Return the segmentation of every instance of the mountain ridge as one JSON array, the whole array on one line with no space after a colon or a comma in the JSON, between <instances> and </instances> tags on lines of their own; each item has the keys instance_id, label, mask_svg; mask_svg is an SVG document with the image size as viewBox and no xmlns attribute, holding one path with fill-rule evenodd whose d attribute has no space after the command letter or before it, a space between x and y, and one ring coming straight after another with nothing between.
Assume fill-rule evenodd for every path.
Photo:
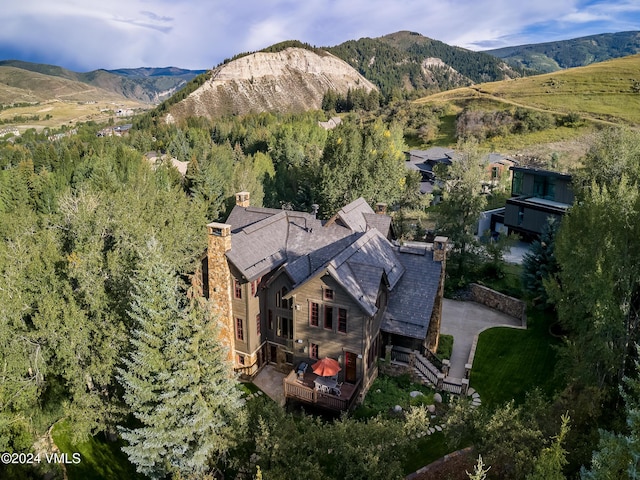
<instances>
[{"instance_id":1,"label":"mountain ridge","mask_svg":"<svg viewBox=\"0 0 640 480\"><path fill-rule=\"evenodd\" d=\"M17 60L4 60L0 62L0 67L11 67L39 74L62 78L70 81L79 82L114 93L125 99L134 100L146 103L157 103L173 94L190 80L206 70L188 70L175 67L143 67L132 69L121 69L113 70L99 69L88 72L76 72L54 65L34 63Z\"/></svg>"},{"instance_id":2,"label":"mountain ridge","mask_svg":"<svg viewBox=\"0 0 640 480\"><path fill-rule=\"evenodd\" d=\"M297 47L289 47L276 52L257 52L245 55L217 66L211 73L211 77L184 99L170 107L170 119L184 118L191 115L209 117L230 114L241 114L259 111L291 111L313 109L320 109L324 95L329 89L345 95L349 88L361 88L369 92L377 87L358 73L345 62L329 53L320 55L308 49Z\"/></svg>"},{"instance_id":3,"label":"mountain ridge","mask_svg":"<svg viewBox=\"0 0 640 480\"><path fill-rule=\"evenodd\" d=\"M558 41L512 46L498 49L486 50L485 52L503 59L513 65L533 69L541 73L548 73L568 68L578 67L635 54L640 52L640 31L626 31L620 32L599 34Z\"/></svg>"}]
</instances>

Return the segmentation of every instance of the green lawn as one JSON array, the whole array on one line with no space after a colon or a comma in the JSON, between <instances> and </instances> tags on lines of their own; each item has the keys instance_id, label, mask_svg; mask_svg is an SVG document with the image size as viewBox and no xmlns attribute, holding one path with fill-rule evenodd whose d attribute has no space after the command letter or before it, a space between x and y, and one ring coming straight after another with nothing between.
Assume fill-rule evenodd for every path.
<instances>
[{"instance_id":1,"label":"green lawn","mask_svg":"<svg viewBox=\"0 0 640 480\"><path fill-rule=\"evenodd\" d=\"M557 360L555 346L561 342L549 334L548 327L554 318L541 312L530 309L528 313L529 328L525 331L508 328L494 328L481 333L479 339L470 379L471 386L480 393L484 405L497 405L513 399L520 403L524 400L526 393L538 386L545 394L550 395L562 385L554 376L554 368Z\"/></svg>"},{"instance_id":2,"label":"green lawn","mask_svg":"<svg viewBox=\"0 0 640 480\"><path fill-rule=\"evenodd\" d=\"M515 264L503 263L501 275L496 276L494 272L487 272L487 275L482 275L482 270L480 273L480 278L477 279L477 283L484 285L492 289L516 298L522 298L526 295L522 285L522 265Z\"/></svg>"},{"instance_id":3,"label":"green lawn","mask_svg":"<svg viewBox=\"0 0 640 480\"><path fill-rule=\"evenodd\" d=\"M81 443L73 443L72 438L72 433L68 424L63 421L55 425L52 434L55 443L62 453L67 453L71 462L73 453L80 453L81 462L77 464L67 464L66 467L69 480L83 480L90 479L95 480L144 479L147 478L135 472L135 468L128 460L126 455L121 449L123 441L107 442L101 434Z\"/></svg>"},{"instance_id":4,"label":"green lawn","mask_svg":"<svg viewBox=\"0 0 640 480\"><path fill-rule=\"evenodd\" d=\"M450 359L453 347L454 339L453 335L440 334L439 339L437 352L437 356L441 359Z\"/></svg>"}]
</instances>

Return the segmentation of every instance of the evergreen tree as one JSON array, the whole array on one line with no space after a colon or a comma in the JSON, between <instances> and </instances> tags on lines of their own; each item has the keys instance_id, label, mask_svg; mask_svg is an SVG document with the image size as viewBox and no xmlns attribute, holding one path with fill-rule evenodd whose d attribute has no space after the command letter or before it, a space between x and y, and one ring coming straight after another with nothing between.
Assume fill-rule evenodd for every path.
<instances>
[{"instance_id":1,"label":"evergreen tree","mask_svg":"<svg viewBox=\"0 0 640 480\"><path fill-rule=\"evenodd\" d=\"M124 367L119 372L119 380L125 391L124 397L138 423L134 428L121 428L122 436L129 444L123 449L140 472L153 478L162 478L171 472L186 475L201 475L210 471L218 458L226 453L233 443L234 425L242 418L241 411L240 394L227 359L227 351L217 342L217 332L203 307L193 300L188 304L184 293L178 288L176 276L163 260L158 246L152 242L134 282L130 315L135 325L131 342L132 351L123 361Z\"/></svg>"},{"instance_id":2,"label":"evergreen tree","mask_svg":"<svg viewBox=\"0 0 640 480\"><path fill-rule=\"evenodd\" d=\"M625 378L626 389L621 388L621 393L626 405L626 431L618 433L607 431L600 431L600 438L598 449L593 453L590 470L582 468L581 475L582 480L607 480L611 479L630 480L640 479L640 380L636 378ZM636 362L636 376L640 371L640 364Z\"/></svg>"},{"instance_id":3,"label":"evergreen tree","mask_svg":"<svg viewBox=\"0 0 640 480\"><path fill-rule=\"evenodd\" d=\"M533 473L527 476L527 480L566 480L562 470L567 463L566 456L567 452L562 445L565 440L570 428L568 415L563 415L559 434L553 438L553 442L550 446L543 449L539 457L535 463Z\"/></svg>"},{"instance_id":4,"label":"evergreen tree","mask_svg":"<svg viewBox=\"0 0 640 480\"><path fill-rule=\"evenodd\" d=\"M554 217L548 217L539 239L532 242L529 252L523 256L523 270L522 279L525 289L529 291L536 301L540 301L544 304L548 299L545 287L545 283L557 273L558 267L554 252L555 246L555 239L558 228L558 223Z\"/></svg>"}]
</instances>

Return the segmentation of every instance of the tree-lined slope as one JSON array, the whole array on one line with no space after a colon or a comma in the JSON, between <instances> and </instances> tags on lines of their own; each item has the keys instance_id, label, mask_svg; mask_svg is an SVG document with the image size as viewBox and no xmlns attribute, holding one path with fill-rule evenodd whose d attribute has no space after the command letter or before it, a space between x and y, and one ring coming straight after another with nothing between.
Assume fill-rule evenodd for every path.
<instances>
[{"instance_id":1,"label":"tree-lined slope","mask_svg":"<svg viewBox=\"0 0 640 480\"><path fill-rule=\"evenodd\" d=\"M362 38L358 40L351 40L327 50L346 61L381 89L385 94L397 89L422 89L443 90L476 83L517 77L521 75L499 59L487 54L451 46L439 41L428 38L414 32L403 31L376 38Z\"/></svg>"},{"instance_id":2,"label":"tree-lined slope","mask_svg":"<svg viewBox=\"0 0 640 480\"><path fill-rule=\"evenodd\" d=\"M640 31L631 31L629 32L607 33L568 40L516 46L490 50L484 52L505 60L515 66L532 69L541 72L551 72L567 68L583 66L616 58L640 53Z\"/></svg>"}]
</instances>

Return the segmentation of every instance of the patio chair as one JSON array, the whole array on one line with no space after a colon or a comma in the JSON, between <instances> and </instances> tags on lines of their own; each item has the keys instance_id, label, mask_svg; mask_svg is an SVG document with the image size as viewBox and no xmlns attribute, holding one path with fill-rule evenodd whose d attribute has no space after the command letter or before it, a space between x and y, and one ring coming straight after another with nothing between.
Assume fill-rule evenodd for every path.
<instances>
[{"instance_id":1,"label":"patio chair","mask_svg":"<svg viewBox=\"0 0 640 480\"><path fill-rule=\"evenodd\" d=\"M343 384L343 382L339 382L332 390L333 392L336 396L340 396L341 394L341 388Z\"/></svg>"}]
</instances>

